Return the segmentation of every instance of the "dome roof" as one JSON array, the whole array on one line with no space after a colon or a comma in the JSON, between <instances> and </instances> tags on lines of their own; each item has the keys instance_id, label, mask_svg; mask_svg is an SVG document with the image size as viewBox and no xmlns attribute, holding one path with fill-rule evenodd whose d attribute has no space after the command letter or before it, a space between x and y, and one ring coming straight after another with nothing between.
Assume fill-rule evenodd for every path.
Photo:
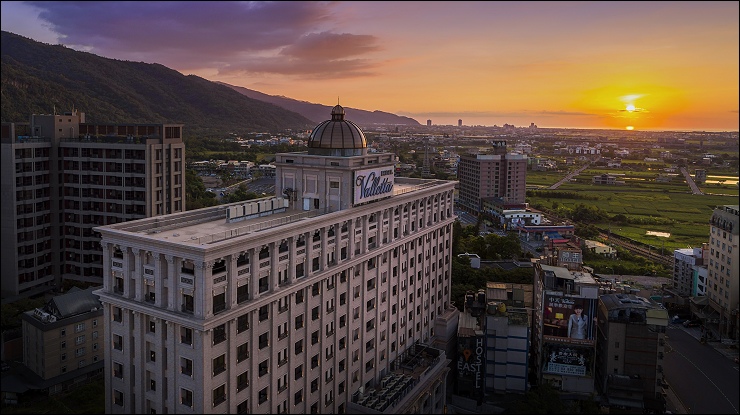
<instances>
[{"instance_id":1,"label":"dome roof","mask_svg":"<svg viewBox=\"0 0 740 415\"><path fill-rule=\"evenodd\" d=\"M345 111L340 105L336 105L331 112L332 119L323 121L314 128L309 139L308 144L309 150L314 149L339 150L349 150L366 149L367 145L365 136L361 129L353 122L344 119Z\"/></svg>"}]
</instances>

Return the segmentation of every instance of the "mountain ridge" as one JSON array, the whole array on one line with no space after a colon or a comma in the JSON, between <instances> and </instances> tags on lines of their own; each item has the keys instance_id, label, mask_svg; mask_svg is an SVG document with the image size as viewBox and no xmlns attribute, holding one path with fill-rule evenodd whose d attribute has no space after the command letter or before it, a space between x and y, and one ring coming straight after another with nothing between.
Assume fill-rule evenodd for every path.
<instances>
[{"instance_id":1,"label":"mountain ridge","mask_svg":"<svg viewBox=\"0 0 740 415\"><path fill-rule=\"evenodd\" d=\"M290 98L280 95L270 95L243 87L233 85L218 81L212 81L231 88L240 93L251 98L274 104L289 110L300 114L314 122L319 123L327 119L333 107ZM343 106L345 111L346 119L350 120L359 125L385 124L406 125L421 125L418 121L412 118L377 110L372 111L364 110Z\"/></svg>"},{"instance_id":2,"label":"mountain ridge","mask_svg":"<svg viewBox=\"0 0 740 415\"><path fill-rule=\"evenodd\" d=\"M1 31L1 93L0 117L3 122L27 122L31 114L44 114L75 109L85 113L89 123L171 123L184 124L184 135L189 136L223 136L229 133L307 131L330 117L330 107L309 103L293 105L299 101L284 97L275 98L263 93L208 80L194 75L186 75L158 63L135 62L108 58L58 45L45 44L10 32ZM396 115L380 112L375 120L365 116L368 111L351 109L349 114L357 113L362 123L369 124L385 123L397 124ZM292 109L294 107L315 109L310 118ZM256 99L243 92L266 99Z\"/></svg>"}]
</instances>

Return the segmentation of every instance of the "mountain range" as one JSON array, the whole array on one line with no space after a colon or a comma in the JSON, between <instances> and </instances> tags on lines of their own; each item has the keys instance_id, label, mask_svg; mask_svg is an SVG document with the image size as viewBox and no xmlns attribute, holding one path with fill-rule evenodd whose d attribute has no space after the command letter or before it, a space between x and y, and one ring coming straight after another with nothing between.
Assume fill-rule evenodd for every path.
<instances>
[{"instance_id":1,"label":"mountain range","mask_svg":"<svg viewBox=\"0 0 740 415\"><path fill-rule=\"evenodd\" d=\"M220 136L232 132L239 134L254 132L283 132L287 130L310 130L320 122L331 118L331 107L267 94L241 87L210 81L194 75L186 75L162 65L105 58L91 53L78 51L59 45L49 45L2 30L1 37L1 105L0 117L3 122L27 122L31 114L45 114L65 112L75 109L85 113L88 123L183 123L185 136ZM347 118L360 125L381 124L419 125L416 120L384 112L345 108Z\"/></svg>"}]
</instances>

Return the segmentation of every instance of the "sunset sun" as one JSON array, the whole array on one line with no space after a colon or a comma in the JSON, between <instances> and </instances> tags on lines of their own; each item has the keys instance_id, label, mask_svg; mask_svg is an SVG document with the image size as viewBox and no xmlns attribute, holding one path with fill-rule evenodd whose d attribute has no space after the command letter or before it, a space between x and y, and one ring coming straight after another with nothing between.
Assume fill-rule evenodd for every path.
<instances>
[{"instance_id":1,"label":"sunset sun","mask_svg":"<svg viewBox=\"0 0 740 415\"><path fill-rule=\"evenodd\" d=\"M629 104L626 106L626 110L630 112L636 111L634 110L636 109L635 106L633 104Z\"/></svg>"}]
</instances>

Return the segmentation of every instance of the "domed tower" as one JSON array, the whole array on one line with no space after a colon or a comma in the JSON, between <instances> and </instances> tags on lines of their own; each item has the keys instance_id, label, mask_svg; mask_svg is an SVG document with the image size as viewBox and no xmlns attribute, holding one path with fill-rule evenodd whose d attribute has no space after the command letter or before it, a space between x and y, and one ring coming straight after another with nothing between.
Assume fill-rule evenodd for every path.
<instances>
[{"instance_id":1,"label":"domed tower","mask_svg":"<svg viewBox=\"0 0 740 415\"><path fill-rule=\"evenodd\" d=\"M276 194L281 195L289 200L290 208L303 211L318 210L334 212L393 196L395 164L395 155L391 153L372 152L368 151L366 137L360 128L354 123L345 119L345 112L343 106L335 105L331 112L331 120L323 121L314 128L307 143L307 151L287 153L277 153L275 161L276 171Z\"/></svg>"},{"instance_id":2,"label":"domed tower","mask_svg":"<svg viewBox=\"0 0 740 415\"><path fill-rule=\"evenodd\" d=\"M331 120L323 121L314 128L310 136L308 143L309 154L329 156L361 156L367 154L367 145L365 136L361 129L352 121L345 120L345 112L342 106L336 105L331 112Z\"/></svg>"}]
</instances>

